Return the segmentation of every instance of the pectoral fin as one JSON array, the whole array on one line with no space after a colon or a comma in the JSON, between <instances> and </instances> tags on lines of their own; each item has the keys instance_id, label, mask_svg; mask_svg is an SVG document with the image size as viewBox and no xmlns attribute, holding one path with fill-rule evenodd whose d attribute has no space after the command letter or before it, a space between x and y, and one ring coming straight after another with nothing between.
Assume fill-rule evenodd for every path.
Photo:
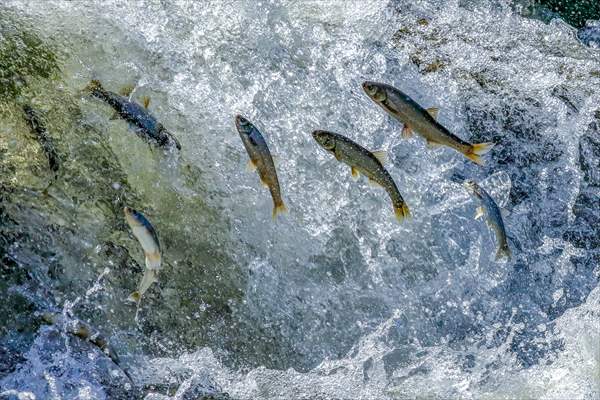
<instances>
[{"instance_id":1,"label":"pectoral fin","mask_svg":"<svg viewBox=\"0 0 600 400\"><path fill-rule=\"evenodd\" d=\"M412 135L412 130L409 126L405 124L402 130L402 137L406 138L410 138Z\"/></svg>"},{"instance_id":2,"label":"pectoral fin","mask_svg":"<svg viewBox=\"0 0 600 400\"><path fill-rule=\"evenodd\" d=\"M250 159L246 165L246 169L250 172L254 172L257 168L257 167L253 160Z\"/></svg>"},{"instance_id":3,"label":"pectoral fin","mask_svg":"<svg viewBox=\"0 0 600 400\"><path fill-rule=\"evenodd\" d=\"M119 94L123 95L121 96L129 97L131 94L134 88L134 85L128 85L124 86L119 90Z\"/></svg>"},{"instance_id":4,"label":"pectoral fin","mask_svg":"<svg viewBox=\"0 0 600 400\"><path fill-rule=\"evenodd\" d=\"M111 116L109 119L112 120L116 120L120 118L120 117L119 113L115 111Z\"/></svg>"},{"instance_id":5,"label":"pectoral fin","mask_svg":"<svg viewBox=\"0 0 600 400\"><path fill-rule=\"evenodd\" d=\"M360 176L360 174L358 170L354 167L351 167L351 175L354 180L358 180Z\"/></svg>"},{"instance_id":6,"label":"pectoral fin","mask_svg":"<svg viewBox=\"0 0 600 400\"><path fill-rule=\"evenodd\" d=\"M475 214L475 219L478 219L484 215L484 211L482 206L478 207L477 208Z\"/></svg>"},{"instance_id":7,"label":"pectoral fin","mask_svg":"<svg viewBox=\"0 0 600 400\"><path fill-rule=\"evenodd\" d=\"M141 98L142 102L144 108L148 109L150 102L150 97L146 96L144 96Z\"/></svg>"},{"instance_id":8,"label":"pectoral fin","mask_svg":"<svg viewBox=\"0 0 600 400\"><path fill-rule=\"evenodd\" d=\"M427 142L427 147L431 149L433 149L443 146L439 143L434 141L432 141L428 139Z\"/></svg>"},{"instance_id":9,"label":"pectoral fin","mask_svg":"<svg viewBox=\"0 0 600 400\"><path fill-rule=\"evenodd\" d=\"M370 186L379 188L382 187L381 185L374 180L370 178L369 177L368 182Z\"/></svg>"},{"instance_id":10,"label":"pectoral fin","mask_svg":"<svg viewBox=\"0 0 600 400\"><path fill-rule=\"evenodd\" d=\"M376 151L372 152L373 156L379 160L382 165L386 163L387 161L387 152L383 150L378 150L380 151Z\"/></svg>"},{"instance_id":11,"label":"pectoral fin","mask_svg":"<svg viewBox=\"0 0 600 400\"><path fill-rule=\"evenodd\" d=\"M431 107L426 110L433 119L437 119L438 113L439 113L439 109L435 107Z\"/></svg>"},{"instance_id":12,"label":"pectoral fin","mask_svg":"<svg viewBox=\"0 0 600 400\"><path fill-rule=\"evenodd\" d=\"M261 183L264 187L269 188L269 186L268 182L267 182L261 178Z\"/></svg>"}]
</instances>

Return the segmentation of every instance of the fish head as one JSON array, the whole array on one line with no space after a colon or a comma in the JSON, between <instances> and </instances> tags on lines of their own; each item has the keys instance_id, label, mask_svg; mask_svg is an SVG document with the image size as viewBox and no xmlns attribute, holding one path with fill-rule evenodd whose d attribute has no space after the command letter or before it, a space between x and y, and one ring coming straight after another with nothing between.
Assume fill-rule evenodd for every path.
<instances>
[{"instance_id":1,"label":"fish head","mask_svg":"<svg viewBox=\"0 0 600 400\"><path fill-rule=\"evenodd\" d=\"M481 189L478 184L474 181L470 179L468 179L463 182L463 186L472 194L479 198L482 198L482 193Z\"/></svg>"},{"instance_id":2,"label":"fish head","mask_svg":"<svg viewBox=\"0 0 600 400\"><path fill-rule=\"evenodd\" d=\"M245 135L250 136L254 128L254 127L251 122L244 117L240 115L236 115L235 119L236 127L238 131L241 135Z\"/></svg>"},{"instance_id":3,"label":"fish head","mask_svg":"<svg viewBox=\"0 0 600 400\"><path fill-rule=\"evenodd\" d=\"M387 98L387 92L385 88L382 84L375 82L369 81L365 81L362 85L363 89L368 96L374 101L379 103L384 102Z\"/></svg>"},{"instance_id":4,"label":"fish head","mask_svg":"<svg viewBox=\"0 0 600 400\"><path fill-rule=\"evenodd\" d=\"M321 146L326 150L331 152L335 152L336 140L334 135L330 132L325 131L321 130L315 130L312 134L313 138L317 141L317 143Z\"/></svg>"},{"instance_id":5,"label":"fish head","mask_svg":"<svg viewBox=\"0 0 600 400\"><path fill-rule=\"evenodd\" d=\"M141 214L137 211L127 206L124 207L124 212L127 223L132 227L136 226L140 226L144 224L143 221Z\"/></svg>"}]
</instances>

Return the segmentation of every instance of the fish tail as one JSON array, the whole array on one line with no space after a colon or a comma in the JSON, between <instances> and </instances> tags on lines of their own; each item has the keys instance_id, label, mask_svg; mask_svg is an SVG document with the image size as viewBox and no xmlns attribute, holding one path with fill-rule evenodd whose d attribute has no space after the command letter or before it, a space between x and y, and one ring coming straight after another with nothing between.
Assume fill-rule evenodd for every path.
<instances>
[{"instance_id":1,"label":"fish tail","mask_svg":"<svg viewBox=\"0 0 600 400\"><path fill-rule=\"evenodd\" d=\"M401 222L404 218L410 218L411 215L408 207L404 201L401 205L397 206L394 207L395 217L396 215L397 220Z\"/></svg>"},{"instance_id":2,"label":"fish tail","mask_svg":"<svg viewBox=\"0 0 600 400\"><path fill-rule=\"evenodd\" d=\"M471 160L479 165L484 165L484 161L480 158L487 153L494 147L495 143L491 142L485 143L479 143L471 145L470 149L464 155Z\"/></svg>"},{"instance_id":3,"label":"fish tail","mask_svg":"<svg viewBox=\"0 0 600 400\"><path fill-rule=\"evenodd\" d=\"M512 257L512 253L508 245L508 243L503 243L497 251L496 256L496 260L498 260L504 257L505 257L510 261Z\"/></svg>"},{"instance_id":4,"label":"fish tail","mask_svg":"<svg viewBox=\"0 0 600 400\"><path fill-rule=\"evenodd\" d=\"M168 133L168 135L172 144L176 147L176 149L180 151L182 147L178 139L170 133Z\"/></svg>"},{"instance_id":5,"label":"fish tail","mask_svg":"<svg viewBox=\"0 0 600 400\"><path fill-rule=\"evenodd\" d=\"M276 219L278 214L287 213L288 211L287 206L286 208L285 204L281 201L275 204L273 209L272 216L273 220L275 220Z\"/></svg>"},{"instance_id":6,"label":"fish tail","mask_svg":"<svg viewBox=\"0 0 600 400\"><path fill-rule=\"evenodd\" d=\"M141 299L141 293L138 291L133 291L135 292L131 293L127 300L132 302L139 303Z\"/></svg>"}]
</instances>

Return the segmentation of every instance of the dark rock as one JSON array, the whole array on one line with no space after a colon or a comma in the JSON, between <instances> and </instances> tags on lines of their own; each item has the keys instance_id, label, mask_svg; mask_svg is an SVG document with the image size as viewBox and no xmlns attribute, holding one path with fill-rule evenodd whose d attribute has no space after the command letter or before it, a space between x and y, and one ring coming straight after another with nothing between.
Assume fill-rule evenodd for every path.
<instances>
[{"instance_id":1,"label":"dark rock","mask_svg":"<svg viewBox=\"0 0 600 400\"><path fill-rule=\"evenodd\" d=\"M593 23L589 23L584 27L578 30L577 35L578 39L585 45L595 48L600 48L600 21L594 21Z\"/></svg>"}]
</instances>

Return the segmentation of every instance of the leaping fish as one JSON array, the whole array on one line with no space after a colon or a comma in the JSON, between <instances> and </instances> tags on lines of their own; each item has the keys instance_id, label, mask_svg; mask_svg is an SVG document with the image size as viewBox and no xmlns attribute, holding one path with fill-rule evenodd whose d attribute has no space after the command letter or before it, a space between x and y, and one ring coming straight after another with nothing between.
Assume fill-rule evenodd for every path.
<instances>
[{"instance_id":1,"label":"leaping fish","mask_svg":"<svg viewBox=\"0 0 600 400\"><path fill-rule=\"evenodd\" d=\"M22 106L25 118L29 124L32 132L35 133L37 139L48 160L49 168L53 171L55 180L57 178L60 164L60 160L56 151L52 138L48 132L44 123L38 112L29 105L26 104Z\"/></svg>"},{"instance_id":2,"label":"leaping fish","mask_svg":"<svg viewBox=\"0 0 600 400\"><path fill-rule=\"evenodd\" d=\"M119 366L125 375L133 382L129 372L125 368L120 365L120 360L118 355L114 349L110 344L109 340L98 331L93 328L88 324L79 319L67 317L63 314L55 312L45 312L40 315L42 319L45 323L54 325L58 328L68 333L90 342L96 346L118 366Z\"/></svg>"},{"instance_id":3,"label":"leaping fish","mask_svg":"<svg viewBox=\"0 0 600 400\"><path fill-rule=\"evenodd\" d=\"M130 301L139 302L143 295L153 283L158 281L158 275L161 268L161 251L157 233L153 227L143 214L129 207L125 207L124 210L126 220L136 238L144 251L146 268L138 289L129 296Z\"/></svg>"},{"instance_id":4,"label":"leaping fish","mask_svg":"<svg viewBox=\"0 0 600 400\"><path fill-rule=\"evenodd\" d=\"M452 133L438 122L436 121L438 110L435 108L425 109L403 92L389 85L381 83L366 81L361 85L368 96L389 114L404 124L402 132L402 137L410 137L414 130L426 139L429 146L437 146L441 145L450 147L461 153L472 161L480 165L485 165L481 156L489 152L495 143L482 143L472 144L461 139Z\"/></svg>"},{"instance_id":5,"label":"leaping fish","mask_svg":"<svg viewBox=\"0 0 600 400\"><path fill-rule=\"evenodd\" d=\"M353 177L358 177L360 172L367 177L370 182L374 182L383 187L391 198L396 218L400 221L404 218L410 216L409 209L401 195L393 179L387 170L383 167L384 152L371 152L348 138L336 133L320 130L312 132L313 137L321 147L334 155L336 159L350 166Z\"/></svg>"},{"instance_id":6,"label":"leaping fish","mask_svg":"<svg viewBox=\"0 0 600 400\"><path fill-rule=\"evenodd\" d=\"M174 146L181 151L181 146L178 140L159 123L148 111L149 102L149 98L144 98L144 105L142 106L130 100L126 96L108 91L103 88L100 82L96 80L92 80L86 88L93 96L104 101L112 107L117 115L129 123L134 128L137 135L148 142L159 146L168 148ZM128 95L130 91L128 87L122 94Z\"/></svg>"},{"instance_id":7,"label":"leaping fish","mask_svg":"<svg viewBox=\"0 0 600 400\"><path fill-rule=\"evenodd\" d=\"M512 254L508 244L505 228L500 209L491 196L473 180L465 180L464 185L476 198L480 200L481 204L476 210L475 219L485 216L487 217L486 222L495 232L498 247L496 255L496 260L506 256L509 261L512 256Z\"/></svg>"},{"instance_id":8,"label":"leaping fish","mask_svg":"<svg viewBox=\"0 0 600 400\"><path fill-rule=\"evenodd\" d=\"M235 119L236 127L244 145L250 158L248 165L251 170L257 170L261 181L263 185L269 188L274 204L272 215L274 220L278 214L288 211L281 197L281 191L273 159L266 142L259 130L249 121L240 115L237 115Z\"/></svg>"}]
</instances>

